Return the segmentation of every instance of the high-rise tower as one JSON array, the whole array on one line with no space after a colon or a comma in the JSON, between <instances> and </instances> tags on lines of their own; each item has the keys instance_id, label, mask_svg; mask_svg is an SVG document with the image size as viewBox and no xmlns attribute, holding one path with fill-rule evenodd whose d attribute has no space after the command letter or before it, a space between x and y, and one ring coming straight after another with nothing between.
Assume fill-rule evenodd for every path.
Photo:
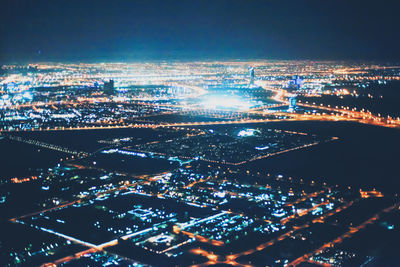
<instances>
[{"instance_id":1,"label":"high-rise tower","mask_svg":"<svg viewBox=\"0 0 400 267\"><path fill-rule=\"evenodd\" d=\"M114 93L114 80L110 79L109 82L104 82L104 88L103 86L104 93L110 94Z\"/></svg>"},{"instance_id":2,"label":"high-rise tower","mask_svg":"<svg viewBox=\"0 0 400 267\"><path fill-rule=\"evenodd\" d=\"M249 67L249 68L250 84L249 82L250 86L254 85L255 73L255 68L253 67Z\"/></svg>"}]
</instances>

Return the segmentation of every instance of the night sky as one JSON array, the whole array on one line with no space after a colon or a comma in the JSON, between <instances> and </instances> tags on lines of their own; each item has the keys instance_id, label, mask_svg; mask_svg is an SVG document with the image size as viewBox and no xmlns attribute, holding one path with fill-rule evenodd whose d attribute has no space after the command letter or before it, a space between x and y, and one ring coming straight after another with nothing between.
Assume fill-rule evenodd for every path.
<instances>
[{"instance_id":1,"label":"night sky","mask_svg":"<svg viewBox=\"0 0 400 267\"><path fill-rule=\"evenodd\" d=\"M365 1L347 0L216 0L95 0L91 1L79 0L0 0L0 61L5 62L21 62L47 60L92 60L199 59L249 59L256 58L279 59L359 59L396 61L400 59L400 1L396 0Z\"/></svg>"}]
</instances>

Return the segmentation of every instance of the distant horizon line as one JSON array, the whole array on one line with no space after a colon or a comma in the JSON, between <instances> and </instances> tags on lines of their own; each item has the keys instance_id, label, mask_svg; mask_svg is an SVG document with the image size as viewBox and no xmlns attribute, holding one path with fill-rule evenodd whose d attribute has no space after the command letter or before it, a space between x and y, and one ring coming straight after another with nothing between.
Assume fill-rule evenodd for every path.
<instances>
[{"instance_id":1,"label":"distant horizon line","mask_svg":"<svg viewBox=\"0 0 400 267\"><path fill-rule=\"evenodd\" d=\"M162 57L157 58L154 57L150 58L129 58L125 59L117 58L105 58L99 59L89 58L63 59L49 58L45 59L5 60L0 60L0 66L7 65L27 65L32 64L55 63L75 64L79 63L96 64L118 63L122 64L131 63L152 63L175 62L185 63L194 62L252 62L250 61L259 62L315 62L352 62L357 63L361 62L366 63L393 64L400 65L400 60L392 59L341 59L330 59L322 58L318 59L314 58L296 58L292 59L286 58L251 57L244 57L240 58L236 57L219 57L221 58L213 57L170 57L172 58Z\"/></svg>"}]
</instances>

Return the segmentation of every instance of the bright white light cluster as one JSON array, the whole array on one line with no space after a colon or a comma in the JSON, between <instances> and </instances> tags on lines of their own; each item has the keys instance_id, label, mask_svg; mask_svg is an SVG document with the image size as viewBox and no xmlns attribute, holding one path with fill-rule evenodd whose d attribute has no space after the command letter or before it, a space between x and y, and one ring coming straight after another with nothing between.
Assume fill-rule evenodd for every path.
<instances>
[{"instance_id":1,"label":"bright white light cluster","mask_svg":"<svg viewBox=\"0 0 400 267\"><path fill-rule=\"evenodd\" d=\"M242 130L238 133L239 138L240 137L244 137L253 136L257 131L258 133L258 131L254 129L248 129L250 128Z\"/></svg>"},{"instance_id":2,"label":"bright white light cluster","mask_svg":"<svg viewBox=\"0 0 400 267\"><path fill-rule=\"evenodd\" d=\"M244 110L248 109L252 107L252 105L249 101L245 101L239 98L240 97L230 96L222 96L224 95L218 96L215 95L213 96L206 97L202 103L203 106L208 109L235 109Z\"/></svg>"}]
</instances>

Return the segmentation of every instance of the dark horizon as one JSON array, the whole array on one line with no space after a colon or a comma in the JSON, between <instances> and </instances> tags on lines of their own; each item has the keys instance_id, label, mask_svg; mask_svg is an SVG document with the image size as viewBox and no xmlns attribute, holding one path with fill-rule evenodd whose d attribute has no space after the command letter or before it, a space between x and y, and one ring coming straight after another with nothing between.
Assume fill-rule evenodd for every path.
<instances>
[{"instance_id":1,"label":"dark horizon","mask_svg":"<svg viewBox=\"0 0 400 267\"><path fill-rule=\"evenodd\" d=\"M4 0L0 16L1 27L0 62L7 63L20 63L44 61L133 61L153 60L256 59L349 60L397 61L400 57L400 37L396 34L399 24L396 14L400 7L399 1L352 1L324 1L310 0L298 1L238 0L196 1L161 0L135 1L50 1Z\"/></svg>"}]
</instances>

